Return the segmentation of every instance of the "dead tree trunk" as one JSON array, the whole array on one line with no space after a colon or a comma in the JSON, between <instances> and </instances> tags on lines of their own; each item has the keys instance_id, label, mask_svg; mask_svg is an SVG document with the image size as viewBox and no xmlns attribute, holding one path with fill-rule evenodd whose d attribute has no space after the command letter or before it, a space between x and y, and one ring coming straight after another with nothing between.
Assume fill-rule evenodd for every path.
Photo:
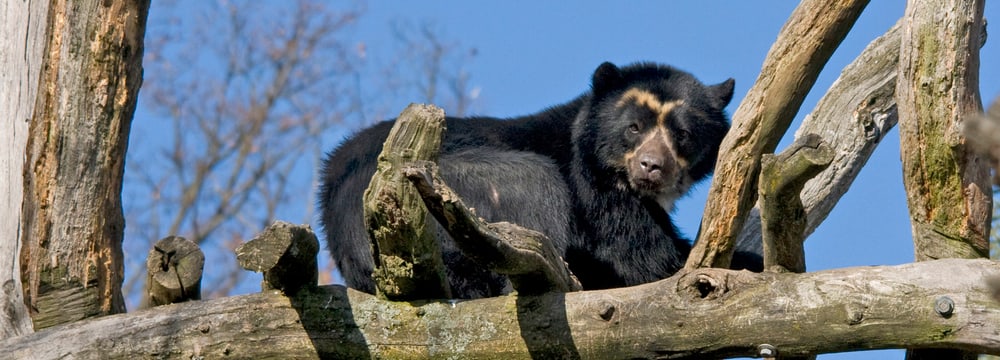
<instances>
[{"instance_id":1,"label":"dead tree trunk","mask_svg":"<svg viewBox=\"0 0 1000 360\"><path fill-rule=\"evenodd\" d=\"M21 226L24 242L20 256L25 295L36 329L99 315L118 313L125 310L121 290L123 271L121 244L124 226L120 197L125 156L130 126L142 77L143 40L149 0L112 1L85 0L70 3L54 2L49 10L47 36L40 77L40 85L28 134L24 175L24 201Z\"/></svg>"},{"instance_id":2,"label":"dead tree trunk","mask_svg":"<svg viewBox=\"0 0 1000 360\"><path fill-rule=\"evenodd\" d=\"M41 66L40 60L44 46L45 27L49 5L47 1L5 1L0 4L0 62L5 70L0 79L0 114L4 114L3 126L0 130L0 169L5 169L0 175L0 209L0 339L11 337L31 332L31 320L24 304L21 286L20 265L18 256L21 240L20 220L23 195L23 167L28 128L38 84L38 76Z\"/></svg>"},{"instance_id":3,"label":"dead tree trunk","mask_svg":"<svg viewBox=\"0 0 1000 360\"><path fill-rule=\"evenodd\" d=\"M983 30L983 0L910 0L904 18L896 95L899 116L904 182L911 219L916 261L946 258L967 258L988 257L992 204L988 160L970 149L961 130L964 119L983 112L978 90L980 36ZM908 359L973 359L976 355L952 350L922 350L908 352Z\"/></svg>"}]
</instances>

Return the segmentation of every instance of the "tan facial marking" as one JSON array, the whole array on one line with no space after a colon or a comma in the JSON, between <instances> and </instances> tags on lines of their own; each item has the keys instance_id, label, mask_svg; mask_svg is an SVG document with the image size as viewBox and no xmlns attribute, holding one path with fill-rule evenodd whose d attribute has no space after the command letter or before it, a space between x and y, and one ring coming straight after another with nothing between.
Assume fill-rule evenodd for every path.
<instances>
[{"instance_id":1,"label":"tan facial marking","mask_svg":"<svg viewBox=\"0 0 1000 360\"><path fill-rule=\"evenodd\" d=\"M646 107L653 111L657 114L657 126L665 126L666 117L675 107L683 104L683 100L679 100L669 101L665 103L660 101L654 94L644 90L633 88L625 92L616 104L619 107L624 106L628 101L632 101L641 106Z\"/></svg>"}]
</instances>

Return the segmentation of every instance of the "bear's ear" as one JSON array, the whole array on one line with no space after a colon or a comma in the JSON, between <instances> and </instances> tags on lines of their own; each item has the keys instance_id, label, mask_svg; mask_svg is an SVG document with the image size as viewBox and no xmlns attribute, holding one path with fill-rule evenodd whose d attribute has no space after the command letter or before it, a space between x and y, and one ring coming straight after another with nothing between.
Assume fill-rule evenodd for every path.
<instances>
[{"instance_id":1,"label":"bear's ear","mask_svg":"<svg viewBox=\"0 0 1000 360\"><path fill-rule=\"evenodd\" d=\"M730 78L721 83L707 87L708 92L712 105L716 108L720 110L726 107L731 101L733 96L735 80Z\"/></svg>"},{"instance_id":2,"label":"bear's ear","mask_svg":"<svg viewBox=\"0 0 1000 360\"><path fill-rule=\"evenodd\" d=\"M609 62L604 62L596 69L592 77L592 90L595 95L602 95L620 88L624 82L623 77L618 67Z\"/></svg>"}]
</instances>

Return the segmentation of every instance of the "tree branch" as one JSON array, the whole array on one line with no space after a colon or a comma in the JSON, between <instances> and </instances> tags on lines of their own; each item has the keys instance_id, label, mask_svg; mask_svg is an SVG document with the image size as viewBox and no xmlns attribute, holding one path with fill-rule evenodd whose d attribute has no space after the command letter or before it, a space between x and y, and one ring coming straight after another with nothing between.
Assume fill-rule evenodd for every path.
<instances>
[{"instance_id":1,"label":"tree branch","mask_svg":"<svg viewBox=\"0 0 1000 360\"><path fill-rule=\"evenodd\" d=\"M773 152L827 60L846 35L868 2L864 0L842 1L807 0L800 3L782 29L762 68L761 74L733 116L733 125L722 144L707 202L699 236L685 266L688 269L703 267L728 267L737 237L742 229L748 213L755 203L761 154Z\"/></svg>"},{"instance_id":2,"label":"tree branch","mask_svg":"<svg viewBox=\"0 0 1000 360\"><path fill-rule=\"evenodd\" d=\"M1000 355L1000 312L986 279L1000 275L1000 263L984 260L957 260L953 259L884 267L841 269L802 274L749 273L718 269L704 269L649 284L629 288L516 297L510 296L467 301L416 303L386 301L335 285L289 298L274 292L168 305L144 311L85 320L2 341L0 347L12 358L56 359L71 354L79 358L132 359L139 357L178 358L205 357L280 358L493 358L709 358L756 356L759 344L770 344L783 356L865 349L912 347L957 348ZM934 304L945 297L954 304L951 310L936 312Z\"/></svg>"},{"instance_id":3,"label":"tree branch","mask_svg":"<svg viewBox=\"0 0 1000 360\"><path fill-rule=\"evenodd\" d=\"M797 130L797 137L809 133L820 134L833 149L834 157L832 164L806 184L801 195L807 219L804 236L808 237L827 216L853 182L882 139L897 124L896 103L894 99L901 27L898 21L891 29L868 45L864 51L850 64L845 67L838 78ZM753 243L752 239L761 239L760 213L755 209L750 215L741 233L739 243Z\"/></svg>"},{"instance_id":4,"label":"tree branch","mask_svg":"<svg viewBox=\"0 0 1000 360\"><path fill-rule=\"evenodd\" d=\"M773 269L776 265L782 271L805 272L806 268L803 242L805 237L806 217L800 194L806 182L828 166L833 158L833 151L818 135L808 134L797 139L789 148L777 155L765 154L762 159L762 169L760 175L759 202L760 216L763 232L763 260L766 269Z\"/></svg>"}]
</instances>

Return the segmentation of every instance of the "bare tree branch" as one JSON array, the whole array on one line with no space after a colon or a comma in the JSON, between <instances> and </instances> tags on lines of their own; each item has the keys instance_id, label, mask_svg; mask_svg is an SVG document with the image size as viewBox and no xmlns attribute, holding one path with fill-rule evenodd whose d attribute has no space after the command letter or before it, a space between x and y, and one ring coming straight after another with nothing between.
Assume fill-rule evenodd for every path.
<instances>
[{"instance_id":1,"label":"bare tree branch","mask_svg":"<svg viewBox=\"0 0 1000 360\"><path fill-rule=\"evenodd\" d=\"M722 144L699 235L685 266L686 269L705 267L728 267L737 237L742 229L748 213L755 203L760 159L762 153L772 153L827 60L848 32L868 2L864 0L833 2L818 0L808 0L800 3L782 29L777 40L770 50L759 77L733 116L733 125Z\"/></svg>"}]
</instances>

